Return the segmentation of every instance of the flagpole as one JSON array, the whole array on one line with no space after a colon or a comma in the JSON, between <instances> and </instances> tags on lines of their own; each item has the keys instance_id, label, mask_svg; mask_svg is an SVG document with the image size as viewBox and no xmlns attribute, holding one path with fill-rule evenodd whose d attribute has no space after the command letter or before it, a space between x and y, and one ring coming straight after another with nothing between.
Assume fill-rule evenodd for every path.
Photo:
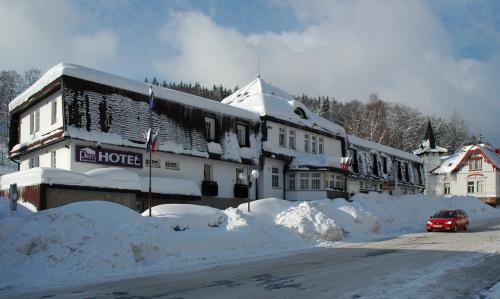
<instances>
[{"instance_id":1,"label":"flagpole","mask_svg":"<svg viewBox=\"0 0 500 299\"><path fill-rule=\"evenodd\" d=\"M152 188L151 184L152 176L152 146L150 146L149 149L149 192L148 201L149 213L149 217L153 216L152 215L151 207L152 193ZM152 110L151 103L150 101L149 118L149 127L151 134L152 132ZM152 87L151 85L151 89L152 91Z\"/></svg>"}]
</instances>

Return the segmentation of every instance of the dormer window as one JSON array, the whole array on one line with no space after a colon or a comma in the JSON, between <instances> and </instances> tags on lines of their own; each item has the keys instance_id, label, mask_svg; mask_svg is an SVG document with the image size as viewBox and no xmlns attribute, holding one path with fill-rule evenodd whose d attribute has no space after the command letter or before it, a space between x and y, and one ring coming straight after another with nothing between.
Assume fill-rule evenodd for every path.
<instances>
[{"instance_id":1,"label":"dormer window","mask_svg":"<svg viewBox=\"0 0 500 299\"><path fill-rule=\"evenodd\" d=\"M212 141L215 140L215 119L210 117L205 117L206 136L206 137L208 141Z\"/></svg>"},{"instance_id":2,"label":"dormer window","mask_svg":"<svg viewBox=\"0 0 500 299\"><path fill-rule=\"evenodd\" d=\"M294 111L294 113L298 115L303 119L307 119L305 112L302 108L296 108Z\"/></svg>"}]
</instances>

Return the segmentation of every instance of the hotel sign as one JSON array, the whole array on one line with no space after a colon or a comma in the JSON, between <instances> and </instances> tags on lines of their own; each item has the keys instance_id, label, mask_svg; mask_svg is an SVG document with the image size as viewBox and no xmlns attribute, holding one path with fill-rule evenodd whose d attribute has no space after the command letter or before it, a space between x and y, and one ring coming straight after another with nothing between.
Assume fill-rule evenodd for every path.
<instances>
[{"instance_id":1,"label":"hotel sign","mask_svg":"<svg viewBox=\"0 0 500 299\"><path fill-rule=\"evenodd\" d=\"M129 152L107 149L97 148L86 146L76 146L76 161L78 162L96 164L101 164L122 167L143 168L143 155L139 153Z\"/></svg>"}]
</instances>

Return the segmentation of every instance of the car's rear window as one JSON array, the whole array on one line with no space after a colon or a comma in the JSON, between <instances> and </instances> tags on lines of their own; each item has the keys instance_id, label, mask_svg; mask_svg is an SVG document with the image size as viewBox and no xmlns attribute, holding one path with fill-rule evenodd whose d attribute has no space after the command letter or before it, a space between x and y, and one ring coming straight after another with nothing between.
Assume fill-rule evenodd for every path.
<instances>
[{"instance_id":1,"label":"car's rear window","mask_svg":"<svg viewBox=\"0 0 500 299\"><path fill-rule=\"evenodd\" d=\"M456 216L456 212L454 211L440 211L433 215L433 218L455 218Z\"/></svg>"}]
</instances>

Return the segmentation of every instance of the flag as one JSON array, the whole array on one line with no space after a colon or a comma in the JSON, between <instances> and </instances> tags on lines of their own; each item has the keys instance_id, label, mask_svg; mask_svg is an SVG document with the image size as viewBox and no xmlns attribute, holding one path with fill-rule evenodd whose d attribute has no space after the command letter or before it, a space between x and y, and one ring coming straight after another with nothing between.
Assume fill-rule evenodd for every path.
<instances>
[{"instance_id":1,"label":"flag","mask_svg":"<svg viewBox=\"0 0 500 299\"><path fill-rule=\"evenodd\" d=\"M341 169L346 170L347 170L351 162L351 157L341 157L340 163Z\"/></svg>"},{"instance_id":2,"label":"flag","mask_svg":"<svg viewBox=\"0 0 500 299\"><path fill-rule=\"evenodd\" d=\"M149 152L150 150L154 153L157 149L157 145L159 128L156 132L157 133L152 133L152 129L150 128L148 131L146 139L146 152Z\"/></svg>"},{"instance_id":3,"label":"flag","mask_svg":"<svg viewBox=\"0 0 500 299\"><path fill-rule=\"evenodd\" d=\"M154 94L152 86L149 89L149 93L150 105L150 109L153 109L154 105Z\"/></svg>"}]
</instances>

